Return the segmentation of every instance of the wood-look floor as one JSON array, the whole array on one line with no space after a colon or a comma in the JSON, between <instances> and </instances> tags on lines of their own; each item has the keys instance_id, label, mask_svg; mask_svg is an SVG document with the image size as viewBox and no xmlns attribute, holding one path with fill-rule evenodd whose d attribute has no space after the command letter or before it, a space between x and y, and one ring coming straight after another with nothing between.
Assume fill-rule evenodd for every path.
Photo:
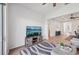
<instances>
[{"instance_id":1,"label":"wood-look floor","mask_svg":"<svg viewBox=\"0 0 79 59\"><path fill-rule=\"evenodd\" d=\"M22 46L12 49L9 50L9 55L20 55L20 51L25 48L25 46Z\"/></svg>"}]
</instances>

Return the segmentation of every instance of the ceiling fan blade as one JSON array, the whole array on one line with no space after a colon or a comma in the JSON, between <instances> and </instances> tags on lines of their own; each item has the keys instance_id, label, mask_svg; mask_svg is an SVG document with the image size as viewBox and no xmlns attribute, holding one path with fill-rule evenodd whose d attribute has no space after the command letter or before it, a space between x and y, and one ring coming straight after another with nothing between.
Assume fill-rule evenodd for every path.
<instances>
[{"instance_id":1,"label":"ceiling fan blade","mask_svg":"<svg viewBox=\"0 0 79 59\"><path fill-rule=\"evenodd\" d=\"M74 14L70 14L70 19L74 19L79 18L79 16L74 16Z\"/></svg>"},{"instance_id":2,"label":"ceiling fan blade","mask_svg":"<svg viewBox=\"0 0 79 59\"><path fill-rule=\"evenodd\" d=\"M47 3L42 3L42 5L45 5Z\"/></svg>"},{"instance_id":3,"label":"ceiling fan blade","mask_svg":"<svg viewBox=\"0 0 79 59\"><path fill-rule=\"evenodd\" d=\"M79 17L75 17L71 16L70 19L75 19L79 18Z\"/></svg>"},{"instance_id":4,"label":"ceiling fan blade","mask_svg":"<svg viewBox=\"0 0 79 59\"><path fill-rule=\"evenodd\" d=\"M79 17L72 17L75 18L79 18Z\"/></svg>"},{"instance_id":5,"label":"ceiling fan blade","mask_svg":"<svg viewBox=\"0 0 79 59\"><path fill-rule=\"evenodd\" d=\"M53 7L56 7L56 3L53 3Z\"/></svg>"},{"instance_id":6,"label":"ceiling fan blade","mask_svg":"<svg viewBox=\"0 0 79 59\"><path fill-rule=\"evenodd\" d=\"M75 17L75 18L79 18L79 17Z\"/></svg>"},{"instance_id":7,"label":"ceiling fan blade","mask_svg":"<svg viewBox=\"0 0 79 59\"><path fill-rule=\"evenodd\" d=\"M70 17L70 19L75 19L75 17Z\"/></svg>"}]
</instances>

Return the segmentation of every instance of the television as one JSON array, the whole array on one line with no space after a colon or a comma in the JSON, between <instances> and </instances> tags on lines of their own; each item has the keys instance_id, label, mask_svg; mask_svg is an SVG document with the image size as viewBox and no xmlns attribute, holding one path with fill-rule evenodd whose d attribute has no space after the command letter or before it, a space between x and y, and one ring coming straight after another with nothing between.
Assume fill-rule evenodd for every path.
<instances>
[{"instance_id":1,"label":"television","mask_svg":"<svg viewBox=\"0 0 79 59\"><path fill-rule=\"evenodd\" d=\"M61 35L61 31L56 31L55 34L57 36Z\"/></svg>"},{"instance_id":2,"label":"television","mask_svg":"<svg viewBox=\"0 0 79 59\"><path fill-rule=\"evenodd\" d=\"M42 31L40 26L27 26L26 29L26 37L30 37L37 36L41 36L41 31Z\"/></svg>"}]
</instances>

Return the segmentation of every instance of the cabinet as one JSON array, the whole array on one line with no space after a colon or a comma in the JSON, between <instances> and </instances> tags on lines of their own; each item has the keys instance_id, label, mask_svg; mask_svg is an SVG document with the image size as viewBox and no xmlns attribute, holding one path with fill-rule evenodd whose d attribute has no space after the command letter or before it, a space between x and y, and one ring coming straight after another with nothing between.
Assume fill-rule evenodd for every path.
<instances>
[{"instance_id":1,"label":"cabinet","mask_svg":"<svg viewBox=\"0 0 79 59\"><path fill-rule=\"evenodd\" d=\"M25 40L25 46L29 46L33 45L42 41L42 37L40 36L34 36L32 37L26 37Z\"/></svg>"}]
</instances>

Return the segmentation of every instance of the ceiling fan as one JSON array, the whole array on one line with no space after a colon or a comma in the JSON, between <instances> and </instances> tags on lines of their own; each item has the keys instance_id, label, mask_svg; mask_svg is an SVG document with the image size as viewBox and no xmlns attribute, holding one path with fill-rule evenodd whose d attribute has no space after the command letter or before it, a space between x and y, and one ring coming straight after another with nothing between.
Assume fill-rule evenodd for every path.
<instances>
[{"instance_id":1,"label":"ceiling fan","mask_svg":"<svg viewBox=\"0 0 79 59\"><path fill-rule=\"evenodd\" d=\"M50 3L54 6L52 7L56 7L57 3ZM42 5L46 5L48 3L42 3ZM68 5L70 3L64 3L64 5Z\"/></svg>"},{"instance_id":2,"label":"ceiling fan","mask_svg":"<svg viewBox=\"0 0 79 59\"><path fill-rule=\"evenodd\" d=\"M70 17L70 19L75 19L79 18L79 16L74 16L74 14L71 14Z\"/></svg>"}]
</instances>

